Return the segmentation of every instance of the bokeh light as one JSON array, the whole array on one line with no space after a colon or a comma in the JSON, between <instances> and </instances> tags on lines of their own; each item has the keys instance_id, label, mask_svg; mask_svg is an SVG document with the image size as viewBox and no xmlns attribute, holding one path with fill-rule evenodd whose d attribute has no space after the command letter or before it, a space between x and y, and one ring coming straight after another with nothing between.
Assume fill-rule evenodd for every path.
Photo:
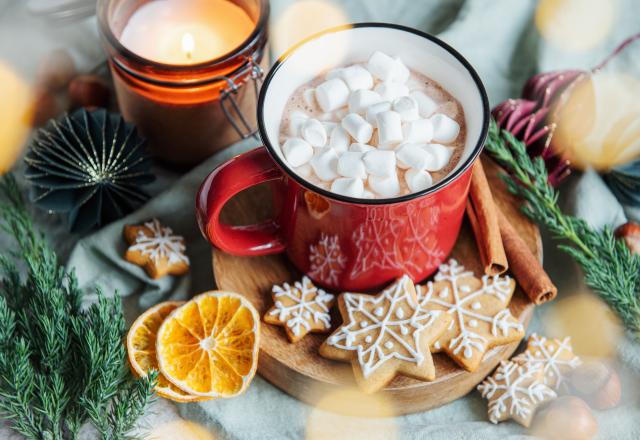
<instances>
[{"instance_id":1,"label":"bokeh light","mask_svg":"<svg viewBox=\"0 0 640 440\"><path fill-rule=\"evenodd\" d=\"M20 153L29 132L34 109L33 104L33 94L28 84L20 78L16 72L7 65L0 62L0 175L9 171Z\"/></svg>"},{"instance_id":2,"label":"bokeh light","mask_svg":"<svg viewBox=\"0 0 640 440\"><path fill-rule=\"evenodd\" d=\"M617 0L541 0L538 5L535 17L535 23L538 30L545 40L557 48L569 52L582 52L590 50L600 44L610 32L616 16L618 8Z\"/></svg>"}]
</instances>

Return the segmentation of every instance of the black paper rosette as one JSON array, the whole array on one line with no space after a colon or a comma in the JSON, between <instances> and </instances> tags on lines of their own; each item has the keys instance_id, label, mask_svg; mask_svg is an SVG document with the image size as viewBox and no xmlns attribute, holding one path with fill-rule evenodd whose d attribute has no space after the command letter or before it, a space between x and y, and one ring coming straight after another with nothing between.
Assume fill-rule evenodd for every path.
<instances>
[{"instance_id":1,"label":"black paper rosette","mask_svg":"<svg viewBox=\"0 0 640 440\"><path fill-rule=\"evenodd\" d=\"M635 207L640 207L640 158L632 162L618 166L605 175L605 179L609 186L616 196L623 204Z\"/></svg>"},{"instance_id":2,"label":"black paper rosette","mask_svg":"<svg viewBox=\"0 0 640 440\"><path fill-rule=\"evenodd\" d=\"M155 179L151 171L151 160L145 147L146 141L138 135L136 128L125 121L119 114L110 113L103 109L92 111L81 109L52 122L47 127L38 131L25 158L27 166L26 177L31 183L31 200L39 206L51 212L67 213L69 230L80 232L99 227L122 217L136 209L150 198L141 188Z\"/></svg>"}]
</instances>

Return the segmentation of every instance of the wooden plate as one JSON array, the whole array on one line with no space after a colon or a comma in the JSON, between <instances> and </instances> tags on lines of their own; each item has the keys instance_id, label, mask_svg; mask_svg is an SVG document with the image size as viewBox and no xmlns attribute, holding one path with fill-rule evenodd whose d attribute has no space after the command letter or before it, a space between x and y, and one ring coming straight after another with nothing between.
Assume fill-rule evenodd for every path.
<instances>
[{"instance_id":1,"label":"wooden plate","mask_svg":"<svg viewBox=\"0 0 640 440\"><path fill-rule=\"evenodd\" d=\"M310 334L295 344L289 343L283 328L263 323L261 332L260 355L258 369L259 374L276 386L296 398L312 405L317 405L331 394L355 385L350 364L328 360L318 355L318 349L327 334ZM418 412L439 406L459 398L468 393L492 371L501 360L508 359L518 346L517 342L489 350L477 372L470 373L461 369L444 354L434 354L437 379L432 382L424 382L401 376L394 379L389 386L376 395L392 406L391 413L396 415ZM272 304L270 292L273 285L300 279L300 275L283 256L253 257L237 257L214 249L213 256L213 267L218 288L238 292L249 298L263 316ZM518 211L519 202L508 193L503 183L497 175L498 167L485 160L485 168L497 203L535 254L541 259L542 251L539 229ZM270 207L266 205L270 197L264 193L269 188L257 188L239 195L226 206L223 213L223 221L233 224L250 224L269 215ZM482 270L471 228L465 219L459 239L451 255L468 269L480 275ZM518 288L510 304L511 313L527 327L534 306ZM341 394L341 398L354 399L353 403L343 402L340 411L361 416L361 396L350 392ZM334 310L336 323L340 322L339 314Z\"/></svg>"}]
</instances>

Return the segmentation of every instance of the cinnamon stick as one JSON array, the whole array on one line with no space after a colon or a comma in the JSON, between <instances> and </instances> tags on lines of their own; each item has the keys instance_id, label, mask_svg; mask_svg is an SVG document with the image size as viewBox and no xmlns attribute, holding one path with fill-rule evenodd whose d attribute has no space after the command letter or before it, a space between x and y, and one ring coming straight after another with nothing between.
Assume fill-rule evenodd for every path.
<instances>
[{"instance_id":1,"label":"cinnamon stick","mask_svg":"<svg viewBox=\"0 0 640 440\"><path fill-rule=\"evenodd\" d=\"M532 302L538 305L554 299L557 294L557 289L548 276L539 261L511 224L504 214L498 209L498 217L500 229L504 246L509 263L511 272L519 285Z\"/></svg>"},{"instance_id":2,"label":"cinnamon stick","mask_svg":"<svg viewBox=\"0 0 640 440\"><path fill-rule=\"evenodd\" d=\"M498 220L497 209L481 162L479 159L474 166L472 174L470 189L470 196L467 205L467 214L473 229L484 270L487 275L496 275L504 273L509 267L502 241Z\"/></svg>"}]
</instances>

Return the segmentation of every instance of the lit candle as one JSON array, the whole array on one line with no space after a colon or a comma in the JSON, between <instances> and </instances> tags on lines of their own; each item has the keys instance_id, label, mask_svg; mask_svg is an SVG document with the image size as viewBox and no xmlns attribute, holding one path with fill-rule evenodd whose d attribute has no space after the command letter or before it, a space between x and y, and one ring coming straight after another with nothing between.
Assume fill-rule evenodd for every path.
<instances>
[{"instance_id":1,"label":"lit candle","mask_svg":"<svg viewBox=\"0 0 640 440\"><path fill-rule=\"evenodd\" d=\"M29 86L9 67L0 62L0 94L1 98L0 103L0 136L0 176L11 169L20 152L29 131L34 108L32 92Z\"/></svg>"},{"instance_id":2,"label":"lit candle","mask_svg":"<svg viewBox=\"0 0 640 440\"><path fill-rule=\"evenodd\" d=\"M184 65L200 63L218 58L230 52L242 44L255 28L255 23L242 8L227 0L156 0L144 4L132 14L120 37L120 42L131 51L147 59L165 64Z\"/></svg>"}]
</instances>

